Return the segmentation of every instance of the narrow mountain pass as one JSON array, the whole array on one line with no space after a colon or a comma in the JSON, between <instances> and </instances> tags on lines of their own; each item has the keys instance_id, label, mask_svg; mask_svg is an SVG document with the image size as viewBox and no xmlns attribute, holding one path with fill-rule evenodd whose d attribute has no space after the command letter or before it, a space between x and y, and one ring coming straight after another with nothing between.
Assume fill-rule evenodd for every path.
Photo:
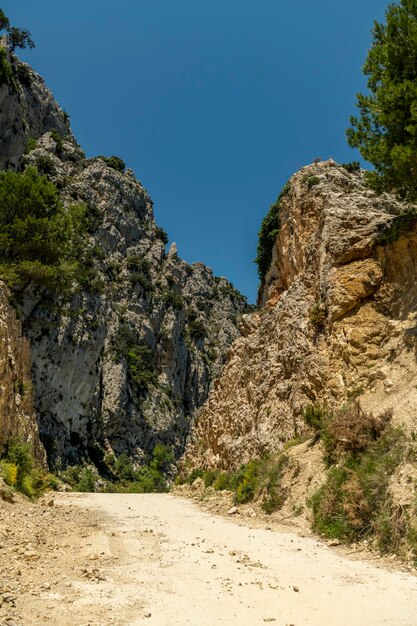
<instances>
[{"instance_id":1,"label":"narrow mountain pass","mask_svg":"<svg viewBox=\"0 0 417 626\"><path fill-rule=\"evenodd\" d=\"M56 538L55 550L49 547L32 573L32 584L41 565L55 582L42 583L39 593L27 593L20 601L20 618L10 623L35 626L46 624L90 626L112 625L198 626L225 625L254 626L274 622L277 626L372 625L412 626L417 621L417 578L411 574L384 569L370 563L350 560L314 539L287 532L275 532L265 529L247 527L200 510L195 504L172 495L78 494L56 494L51 521L55 513L60 515L62 542ZM66 529L64 519L71 518L73 524L79 518L82 529L78 536L73 526Z\"/></svg>"}]
</instances>

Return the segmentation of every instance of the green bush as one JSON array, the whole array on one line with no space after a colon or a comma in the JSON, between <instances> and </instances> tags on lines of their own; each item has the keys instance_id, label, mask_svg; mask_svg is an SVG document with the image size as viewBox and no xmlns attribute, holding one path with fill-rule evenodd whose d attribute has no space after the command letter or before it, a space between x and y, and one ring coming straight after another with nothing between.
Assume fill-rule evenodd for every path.
<instances>
[{"instance_id":1,"label":"green bush","mask_svg":"<svg viewBox=\"0 0 417 626\"><path fill-rule=\"evenodd\" d=\"M102 160L104 162L110 167L115 170L122 173L125 171L126 166L124 161L119 157L115 156L108 157L102 156L97 157Z\"/></svg>"},{"instance_id":2,"label":"green bush","mask_svg":"<svg viewBox=\"0 0 417 626\"><path fill-rule=\"evenodd\" d=\"M52 129L51 132L51 136L54 141L55 141L56 147L56 152L58 156L61 156L64 150L64 140L62 136L60 135L56 129Z\"/></svg>"},{"instance_id":3,"label":"green bush","mask_svg":"<svg viewBox=\"0 0 417 626\"><path fill-rule=\"evenodd\" d=\"M204 470L200 468L194 468L189 474L186 478L186 482L191 485L197 478L202 478L204 474Z\"/></svg>"},{"instance_id":4,"label":"green bush","mask_svg":"<svg viewBox=\"0 0 417 626\"><path fill-rule=\"evenodd\" d=\"M135 254L132 254L127 257L126 264L127 269L132 272L129 278L132 285L139 284L142 286L145 291L150 292L154 291L154 287L151 276L151 264L147 259Z\"/></svg>"},{"instance_id":5,"label":"green bush","mask_svg":"<svg viewBox=\"0 0 417 626\"><path fill-rule=\"evenodd\" d=\"M33 453L32 447L28 444L23 443L17 439L12 439L8 444L6 456L0 463L0 473L7 484L30 498L34 498L39 496L49 488L49 477L46 473L36 462Z\"/></svg>"},{"instance_id":6,"label":"green bush","mask_svg":"<svg viewBox=\"0 0 417 626\"><path fill-rule=\"evenodd\" d=\"M417 210L413 207L401 214L393 218L391 222L378 236L378 243L385 245L395 243L402 234L410 231L417 223Z\"/></svg>"},{"instance_id":7,"label":"green bush","mask_svg":"<svg viewBox=\"0 0 417 626\"><path fill-rule=\"evenodd\" d=\"M212 484L213 487L216 491L231 490L231 486L230 481L231 476L230 473L226 472L220 472L215 479Z\"/></svg>"},{"instance_id":8,"label":"green bush","mask_svg":"<svg viewBox=\"0 0 417 626\"><path fill-rule=\"evenodd\" d=\"M161 443L157 443L154 448L152 454L153 458L151 462L150 467L156 471L161 473L165 473L169 471L171 467L175 460L173 451L166 445Z\"/></svg>"},{"instance_id":9,"label":"green bush","mask_svg":"<svg viewBox=\"0 0 417 626\"><path fill-rule=\"evenodd\" d=\"M27 154L28 154L35 149L36 149L37 145L37 141L36 139L32 137L28 137L25 148L24 153Z\"/></svg>"},{"instance_id":10,"label":"green bush","mask_svg":"<svg viewBox=\"0 0 417 626\"><path fill-rule=\"evenodd\" d=\"M55 172L55 166L52 158L46 155L40 155L36 157L36 166L39 173L46 176L52 176Z\"/></svg>"},{"instance_id":11,"label":"green bush","mask_svg":"<svg viewBox=\"0 0 417 626\"><path fill-rule=\"evenodd\" d=\"M151 280L145 275L139 272L132 272L129 278L131 285L140 285L144 291L149 293L154 290L154 286Z\"/></svg>"},{"instance_id":12,"label":"green bush","mask_svg":"<svg viewBox=\"0 0 417 626\"><path fill-rule=\"evenodd\" d=\"M77 205L63 207L59 201L56 187L33 168L28 168L23 174L12 172L0 172L0 276L12 286L24 287L30 280L49 287L66 287L69 281L76 276L82 247L82 236L86 230L85 215L85 207Z\"/></svg>"},{"instance_id":13,"label":"green bush","mask_svg":"<svg viewBox=\"0 0 417 626\"><path fill-rule=\"evenodd\" d=\"M352 173L360 171L360 163L357 161L351 161L353 162L341 164L341 168L342 167L350 173Z\"/></svg>"},{"instance_id":14,"label":"green bush","mask_svg":"<svg viewBox=\"0 0 417 626\"><path fill-rule=\"evenodd\" d=\"M164 301L167 306L172 306L173 309L180 310L183 306L184 302L182 296L178 293L171 290L167 291L164 295Z\"/></svg>"},{"instance_id":15,"label":"green bush","mask_svg":"<svg viewBox=\"0 0 417 626\"><path fill-rule=\"evenodd\" d=\"M388 548L390 544L386 513L390 510L390 502L387 494L390 477L405 456L405 433L399 428L389 428L378 440L372 441L364 451L348 455L339 466L330 468L325 484L311 497L310 504L313 514L313 530L327 537L336 538L346 542L358 541L372 535Z\"/></svg>"},{"instance_id":16,"label":"green bush","mask_svg":"<svg viewBox=\"0 0 417 626\"><path fill-rule=\"evenodd\" d=\"M305 407L302 414L302 417L307 426L311 428L317 433L322 433L327 425L329 417L328 413L326 408L316 403L314 403Z\"/></svg>"},{"instance_id":17,"label":"green bush","mask_svg":"<svg viewBox=\"0 0 417 626\"><path fill-rule=\"evenodd\" d=\"M12 67L7 57L7 53L4 48L0 48L0 86L5 84L11 86L13 82L14 77Z\"/></svg>"},{"instance_id":18,"label":"green bush","mask_svg":"<svg viewBox=\"0 0 417 626\"><path fill-rule=\"evenodd\" d=\"M131 254L127 256L126 263L126 267L131 271L140 272L144 274L145 276L149 277L150 275L151 265L148 259L136 254Z\"/></svg>"},{"instance_id":19,"label":"green bush","mask_svg":"<svg viewBox=\"0 0 417 626\"><path fill-rule=\"evenodd\" d=\"M202 321L195 319L197 320L191 320L188 326L188 330L191 337L193 339L196 341L200 339L204 339L207 335L206 329Z\"/></svg>"},{"instance_id":20,"label":"green bush","mask_svg":"<svg viewBox=\"0 0 417 626\"><path fill-rule=\"evenodd\" d=\"M136 467L126 451L116 458L112 455L107 455L104 460L111 478L103 479L92 467L76 466L68 468L60 474L61 478L69 484L76 491L94 491L116 493L141 493L164 492L169 491L166 476L171 472L174 456L173 452L165 444L157 443L146 464Z\"/></svg>"},{"instance_id":21,"label":"green bush","mask_svg":"<svg viewBox=\"0 0 417 626\"><path fill-rule=\"evenodd\" d=\"M12 487L16 486L18 469L17 464L8 462L4 460L0 462L0 474L6 484Z\"/></svg>"},{"instance_id":22,"label":"green bush","mask_svg":"<svg viewBox=\"0 0 417 626\"><path fill-rule=\"evenodd\" d=\"M305 175L302 180L302 184L304 184L310 189L314 186L318 185L321 181L319 177L315 176Z\"/></svg>"},{"instance_id":23,"label":"green bush","mask_svg":"<svg viewBox=\"0 0 417 626\"><path fill-rule=\"evenodd\" d=\"M258 460L251 460L246 466L241 479L235 490L235 499L237 503L242 504L253 500L257 488L259 476L259 468L260 464Z\"/></svg>"},{"instance_id":24,"label":"green bush","mask_svg":"<svg viewBox=\"0 0 417 626\"><path fill-rule=\"evenodd\" d=\"M97 484L98 486L99 477L98 473L88 466L79 465L77 466L72 466L59 473L59 478L71 487L75 492L85 492L92 493L98 491Z\"/></svg>"},{"instance_id":25,"label":"green bush","mask_svg":"<svg viewBox=\"0 0 417 626\"><path fill-rule=\"evenodd\" d=\"M157 226L155 229L155 236L156 238L161 240L165 245L168 243L168 236L166 232L160 227Z\"/></svg>"},{"instance_id":26,"label":"green bush","mask_svg":"<svg viewBox=\"0 0 417 626\"><path fill-rule=\"evenodd\" d=\"M83 492L87 492L91 493L96 491L96 483L97 477L95 473L91 469L87 467L83 471L76 487L76 491Z\"/></svg>"},{"instance_id":27,"label":"green bush","mask_svg":"<svg viewBox=\"0 0 417 626\"><path fill-rule=\"evenodd\" d=\"M318 331L322 330L324 328L326 321L326 312L325 307L321 301L317 301L309 310L309 318L314 328Z\"/></svg>"},{"instance_id":28,"label":"green bush","mask_svg":"<svg viewBox=\"0 0 417 626\"><path fill-rule=\"evenodd\" d=\"M261 283L268 270L271 264L273 247L279 230L279 212L281 200L287 195L290 189L290 185L288 182L282 190L276 202L272 205L268 213L262 222L258 237L257 256L255 261L258 266L258 273Z\"/></svg>"},{"instance_id":29,"label":"green bush","mask_svg":"<svg viewBox=\"0 0 417 626\"><path fill-rule=\"evenodd\" d=\"M31 87L31 73L28 67L22 63L18 63L16 67L16 74L17 78L22 86L29 88Z\"/></svg>"},{"instance_id":30,"label":"green bush","mask_svg":"<svg viewBox=\"0 0 417 626\"><path fill-rule=\"evenodd\" d=\"M148 345L137 343L136 334L126 325L121 325L112 340L111 344L111 348L116 359L124 359L127 364L129 379L135 386L138 392L142 393L146 392L151 385L156 385L158 381L152 362L152 351Z\"/></svg>"},{"instance_id":31,"label":"green bush","mask_svg":"<svg viewBox=\"0 0 417 626\"><path fill-rule=\"evenodd\" d=\"M284 470L289 463L289 459L287 455L281 453L276 457L268 457L264 460L259 473L261 480L261 488L266 492L261 502L261 507L268 515L280 509L283 505L287 496L287 491L283 488L281 483Z\"/></svg>"},{"instance_id":32,"label":"green bush","mask_svg":"<svg viewBox=\"0 0 417 626\"><path fill-rule=\"evenodd\" d=\"M135 481L135 471L132 463L129 457L125 451L117 458L113 468L114 472L118 479L128 481Z\"/></svg>"},{"instance_id":33,"label":"green bush","mask_svg":"<svg viewBox=\"0 0 417 626\"><path fill-rule=\"evenodd\" d=\"M265 512L269 514L279 509L285 501L287 493L282 487L281 482L284 469L288 463L288 457L284 454L279 454L264 457L260 459L255 459L231 472L215 470L204 470L197 468L190 473L186 480L190 484L198 477L202 478L206 487L211 486L217 491L227 490L234 492L234 499L237 504L244 504L257 499L262 495L261 506Z\"/></svg>"},{"instance_id":34,"label":"green bush","mask_svg":"<svg viewBox=\"0 0 417 626\"><path fill-rule=\"evenodd\" d=\"M126 359L130 378L137 388L139 392L146 392L150 386L157 384L158 379L152 365L152 352L148 345L135 345L130 349L126 355Z\"/></svg>"},{"instance_id":35,"label":"green bush","mask_svg":"<svg viewBox=\"0 0 417 626\"><path fill-rule=\"evenodd\" d=\"M206 488L212 486L215 482L219 474L219 470L209 470L204 472L203 477L204 483Z\"/></svg>"}]
</instances>

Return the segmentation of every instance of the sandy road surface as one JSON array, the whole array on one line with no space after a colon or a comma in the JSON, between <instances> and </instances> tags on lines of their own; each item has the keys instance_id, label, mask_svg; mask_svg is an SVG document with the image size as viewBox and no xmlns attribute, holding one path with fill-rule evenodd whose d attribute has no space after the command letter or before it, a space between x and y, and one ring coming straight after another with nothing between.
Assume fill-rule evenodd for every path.
<instances>
[{"instance_id":1,"label":"sandy road surface","mask_svg":"<svg viewBox=\"0 0 417 626\"><path fill-rule=\"evenodd\" d=\"M20 616L1 624L76 626L142 625L155 626L196 626L227 625L254 626L271 623L281 626L371 626L375 625L412 626L417 625L417 578L413 575L384 569L368 563L350 560L315 540L290 533L249 528L203 511L191 502L169 495L75 494L57 494L50 516L52 522L58 513L64 521L70 512L71 523L66 530L62 520L62 542L55 538L55 548L47 548L41 560L45 576L54 582L41 583L38 593L28 591L17 598ZM35 586L38 563L29 574ZM76 532L76 518L80 519L81 533ZM49 553L54 553L53 562L48 563Z\"/></svg>"}]
</instances>

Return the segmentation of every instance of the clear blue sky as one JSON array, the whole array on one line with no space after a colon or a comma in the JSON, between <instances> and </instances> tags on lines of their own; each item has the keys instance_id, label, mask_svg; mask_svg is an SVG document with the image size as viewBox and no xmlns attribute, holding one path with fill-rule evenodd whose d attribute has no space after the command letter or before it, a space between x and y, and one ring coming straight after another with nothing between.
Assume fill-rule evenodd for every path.
<instances>
[{"instance_id":1,"label":"clear blue sky","mask_svg":"<svg viewBox=\"0 0 417 626\"><path fill-rule=\"evenodd\" d=\"M360 158L347 146L344 133L350 114L355 113L355 95L366 83L360 70L371 42L370 30L374 19L383 20L387 2L380 0L318 0L140 0L74 0L62 3L56 0L7 0L0 4L14 25L31 30L37 49L19 54L41 73L64 109L70 114L73 132L89 156L100 154L121 156L154 198L156 220L177 244L181 256L189 262L201 261L212 267L216 274L228 277L252 302L256 299L257 273L254 262L259 224L286 181L295 171L318 156L344 162Z\"/></svg>"}]
</instances>

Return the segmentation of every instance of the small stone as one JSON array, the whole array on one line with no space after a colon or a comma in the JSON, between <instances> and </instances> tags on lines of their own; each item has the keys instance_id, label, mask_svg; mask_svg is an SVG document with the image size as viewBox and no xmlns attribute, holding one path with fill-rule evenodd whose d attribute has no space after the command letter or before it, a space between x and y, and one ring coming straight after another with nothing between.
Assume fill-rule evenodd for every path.
<instances>
[{"instance_id":1,"label":"small stone","mask_svg":"<svg viewBox=\"0 0 417 626\"><path fill-rule=\"evenodd\" d=\"M38 556L36 552L37 551L32 550L28 550L24 552L24 557L29 558L27 559L32 559L37 557Z\"/></svg>"},{"instance_id":2,"label":"small stone","mask_svg":"<svg viewBox=\"0 0 417 626\"><path fill-rule=\"evenodd\" d=\"M145 618L150 618L152 616L151 612L146 612L144 615Z\"/></svg>"},{"instance_id":3,"label":"small stone","mask_svg":"<svg viewBox=\"0 0 417 626\"><path fill-rule=\"evenodd\" d=\"M228 515L234 515L238 513L238 508L235 506L232 507L227 511Z\"/></svg>"},{"instance_id":4,"label":"small stone","mask_svg":"<svg viewBox=\"0 0 417 626\"><path fill-rule=\"evenodd\" d=\"M298 593L299 592L299 588L297 586L293 586L293 591Z\"/></svg>"}]
</instances>

